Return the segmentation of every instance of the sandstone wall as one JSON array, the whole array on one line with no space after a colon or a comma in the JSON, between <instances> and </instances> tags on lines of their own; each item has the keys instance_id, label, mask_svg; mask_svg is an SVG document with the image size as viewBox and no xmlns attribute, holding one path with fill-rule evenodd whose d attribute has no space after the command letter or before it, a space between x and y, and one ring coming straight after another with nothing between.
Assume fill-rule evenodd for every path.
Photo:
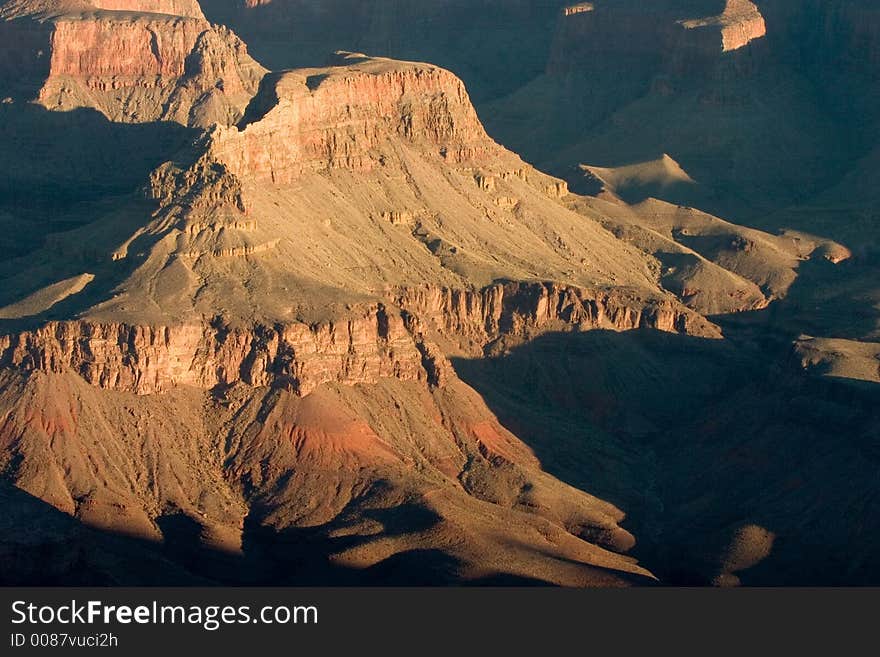
<instances>
[{"instance_id":1,"label":"sandstone wall","mask_svg":"<svg viewBox=\"0 0 880 657\"><path fill-rule=\"evenodd\" d=\"M156 78L176 78L184 75L186 58L192 51L198 38L209 27L202 21L184 18L132 18L108 16L97 20L61 20L56 23L49 46L51 51L50 76L69 76L82 79L90 88L104 88L110 85L161 84Z\"/></svg>"},{"instance_id":2,"label":"sandstone wall","mask_svg":"<svg viewBox=\"0 0 880 657\"><path fill-rule=\"evenodd\" d=\"M340 168L369 172L395 153L386 145L390 139L402 139L419 144L448 162L457 163L475 159L498 148L485 133L461 81L450 72L428 65L399 65L372 59L365 68L317 69L312 73L296 71L267 78L248 111L241 129L232 128L217 135L212 150L216 158L226 164L233 173L285 183L295 179L304 171Z\"/></svg>"},{"instance_id":3,"label":"sandstone wall","mask_svg":"<svg viewBox=\"0 0 880 657\"><path fill-rule=\"evenodd\" d=\"M443 384L451 368L438 347L427 337L431 329L450 339L467 338L483 346L504 335L528 335L550 330L629 329L646 328L717 338L717 329L700 316L671 301L645 299L625 291L589 291L552 284L511 284L474 291L451 290L430 286L399 291L396 300L402 311L377 304L363 308L347 319L312 325L298 323L230 329L217 322L157 327L83 321L53 322L31 332L0 336L0 366L28 371L76 372L88 382L102 388L149 394L184 385L208 388L240 382L255 386L283 385L305 396L323 383L371 383L386 377Z\"/></svg>"},{"instance_id":4,"label":"sandstone wall","mask_svg":"<svg viewBox=\"0 0 880 657\"><path fill-rule=\"evenodd\" d=\"M36 99L47 108L64 111L82 108L97 109L113 121L130 122L174 121L203 128L216 122L226 125L238 120L266 71L249 56L245 44L228 28L210 25L202 16L197 3L184 0L107 0L97 12L93 5L46 18L41 13L20 15L0 22L0 82L24 100Z\"/></svg>"}]
</instances>

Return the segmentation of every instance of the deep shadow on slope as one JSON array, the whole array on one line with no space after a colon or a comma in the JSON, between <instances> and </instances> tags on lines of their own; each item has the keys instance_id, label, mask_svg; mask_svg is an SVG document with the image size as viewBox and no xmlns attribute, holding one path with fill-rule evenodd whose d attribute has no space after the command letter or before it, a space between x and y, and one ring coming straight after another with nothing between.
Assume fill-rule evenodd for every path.
<instances>
[{"instance_id":1,"label":"deep shadow on slope","mask_svg":"<svg viewBox=\"0 0 880 657\"><path fill-rule=\"evenodd\" d=\"M453 71L464 80L476 102L508 94L544 71L560 8L566 4L566 0L446 0L440 3L392 2L385 0L336 0L320 3L292 0L250 6L229 0L202 0L201 5L209 19L229 26L246 41L255 58L274 70L323 65L330 54L337 49L399 59L430 62Z\"/></svg>"},{"instance_id":2,"label":"deep shadow on slope","mask_svg":"<svg viewBox=\"0 0 880 657\"><path fill-rule=\"evenodd\" d=\"M396 554L364 570L332 564L328 557L341 549L358 544L357 537L327 538L330 527L291 530L279 533L247 523L242 552L234 553L207 547L201 539L201 529L196 521L181 514L172 514L157 521L164 535L161 543L92 528L9 483L0 483L0 503L5 511L0 518L0 586L317 586L549 586L542 580L502 574L462 582L457 558L437 549L414 549ZM406 506L376 511L372 518L386 525L391 533L416 531L436 520L426 516L426 509Z\"/></svg>"},{"instance_id":3,"label":"deep shadow on slope","mask_svg":"<svg viewBox=\"0 0 880 657\"><path fill-rule=\"evenodd\" d=\"M40 246L48 235L67 231L94 220L119 203L119 197L130 194L146 183L152 170L169 159L194 139L196 132L175 123L163 122L136 124L114 123L95 110L83 109L66 112L52 112L36 104L16 101L0 105L0 267L15 257L26 255Z\"/></svg>"},{"instance_id":4,"label":"deep shadow on slope","mask_svg":"<svg viewBox=\"0 0 880 657\"><path fill-rule=\"evenodd\" d=\"M480 392L506 425L532 447L548 472L616 504L630 513L624 524L639 540L634 554L666 584L704 584L739 580L748 585L880 584L880 570L873 556L880 547L880 507L877 503L880 457L880 387L807 376L799 370L784 340L761 340L750 334L727 341L713 341L647 331L618 333L594 332L543 336L496 359L456 361L457 373ZM747 538L762 531L772 538L768 556Z\"/></svg>"},{"instance_id":5,"label":"deep shadow on slope","mask_svg":"<svg viewBox=\"0 0 880 657\"><path fill-rule=\"evenodd\" d=\"M0 105L0 307L18 302L46 286L88 273L96 277L84 290L38 314L19 320L0 320L4 331L24 330L54 319L71 317L108 296L113 288L141 263L138 257L113 262L110 251L150 220L155 205L140 190L148 183L151 172L163 162L180 157L189 157L197 132L172 122L129 124L112 122L98 112L90 109L54 113L36 104L17 102ZM153 236L143 235L130 245L132 254L148 253ZM78 230L100 220L101 229Z\"/></svg>"},{"instance_id":6,"label":"deep shadow on slope","mask_svg":"<svg viewBox=\"0 0 880 657\"><path fill-rule=\"evenodd\" d=\"M765 214L805 200L839 182L858 159L876 146L876 84L849 62L812 41L807 33L822 32L822 25L805 6L803 20L791 21L791 8L768 20L767 35L740 49L703 57L696 67L681 67L679 59L687 54L677 42L651 44L629 32L633 28L623 12L601 23L598 10L583 21L595 23L593 40L577 32L567 36L561 22L557 42L564 44L561 66L553 66L511 95L477 108L490 134L542 170L566 178L575 192L590 193L578 164L615 167L648 163L668 153L699 183L696 187L671 186L655 191L632 180L630 189L620 190L628 200L638 200L650 193L673 203L692 204L730 220L766 229L779 227L765 221ZM708 3L692 3L691 16L720 13ZM675 2L681 15L688 15L687 2ZM674 11L658 22L672 26ZM798 222L794 227L809 230L810 226ZM639 11L650 11L640 2ZM768 3L759 3L762 13Z\"/></svg>"},{"instance_id":7,"label":"deep shadow on slope","mask_svg":"<svg viewBox=\"0 0 880 657\"><path fill-rule=\"evenodd\" d=\"M308 584L331 585L351 584L370 579L369 574L330 565L327 560L329 546L313 532L303 531L282 538L263 531L258 537L245 540L245 550L239 554L210 549L201 542L199 524L181 513L158 519L164 542L154 542L90 528L41 500L5 482L0 487L0 500L4 509L0 542L0 584L42 586L65 585L111 586L120 585L273 585ZM421 553L408 559L406 553L397 557L398 565L410 560L410 566L382 583L443 583L450 580L456 566L446 555ZM271 545L276 554L283 555L280 562L269 555Z\"/></svg>"},{"instance_id":8,"label":"deep shadow on slope","mask_svg":"<svg viewBox=\"0 0 880 657\"><path fill-rule=\"evenodd\" d=\"M774 303L765 310L743 313L722 318L727 334L739 339L748 336L789 343L803 334L814 336L875 340L880 333L880 291L877 286L880 257L875 253L867 253L835 265L820 257L815 257L798 265L798 277L784 299Z\"/></svg>"},{"instance_id":9,"label":"deep shadow on slope","mask_svg":"<svg viewBox=\"0 0 880 657\"><path fill-rule=\"evenodd\" d=\"M160 546L134 538L106 533L86 527L78 521L41 500L3 481L0 485L0 501L3 511L0 521L0 585L57 586L108 586L129 584L150 585L206 585L211 581L184 569L165 557Z\"/></svg>"}]
</instances>

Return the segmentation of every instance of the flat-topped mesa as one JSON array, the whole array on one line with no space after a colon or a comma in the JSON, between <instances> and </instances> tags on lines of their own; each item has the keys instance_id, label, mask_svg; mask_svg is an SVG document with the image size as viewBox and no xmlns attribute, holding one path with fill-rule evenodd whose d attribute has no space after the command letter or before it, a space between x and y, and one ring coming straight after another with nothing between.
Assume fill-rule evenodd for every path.
<instances>
[{"instance_id":1,"label":"flat-topped mesa","mask_svg":"<svg viewBox=\"0 0 880 657\"><path fill-rule=\"evenodd\" d=\"M468 340L482 348L500 338L508 337L525 338L549 331L601 329L619 331L650 329L712 339L722 337L719 329L701 315L687 309L672 299L649 295L641 291L623 288L603 290L583 288L549 282L545 283L500 283L478 290L459 290L430 285L401 289L394 302L409 313L425 322L445 338L453 341Z\"/></svg>"},{"instance_id":2,"label":"flat-topped mesa","mask_svg":"<svg viewBox=\"0 0 880 657\"><path fill-rule=\"evenodd\" d=\"M303 172L335 169L370 171L400 157L399 145L408 144L452 164L478 162L502 150L483 129L462 82L451 73L436 66L339 53L340 66L317 69L304 69L267 75L239 126L216 132L211 152L236 174L281 183L296 180Z\"/></svg>"},{"instance_id":3,"label":"flat-topped mesa","mask_svg":"<svg viewBox=\"0 0 880 657\"><path fill-rule=\"evenodd\" d=\"M66 111L79 108L95 108L113 121L130 122L173 121L202 128L213 123L229 124L237 121L266 71L248 55L246 45L226 27L213 26L204 19L197 3L180 0L99 0L93 4L59 5L62 12L49 14L38 4L27 14L27 6L6 7L5 21L0 21L0 47L0 79L19 81L23 77L34 78L27 86L36 90L37 101L48 109Z\"/></svg>"}]
</instances>

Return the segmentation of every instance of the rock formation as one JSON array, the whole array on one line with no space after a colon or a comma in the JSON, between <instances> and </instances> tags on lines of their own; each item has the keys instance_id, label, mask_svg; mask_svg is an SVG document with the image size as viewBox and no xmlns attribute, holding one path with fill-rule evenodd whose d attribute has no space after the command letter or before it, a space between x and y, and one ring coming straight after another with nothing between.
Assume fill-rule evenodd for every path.
<instances>
[{"instance_id":1,"label":"rock formation","mask_svg":"<svg viewBox=\"0 0 880 657\"><path fill-rule=\"evenodd\" d=\"M376 383L382 378L439 383L441 370L450 370L441 352L425 335L436 335L444 340L482 349L500 339L521 339L551 330L592 329L630 330L640 328L718 335L711 324L671 302L652 302L621 292L594 293L556 286L508 284L475 293L431 288L401 290L398 300L400 310L392 311L379 304L345 321L331 321L324 324L299 324L229 328L219 320L213 324L156 327L78 322L50 322L36 331L0 337L0 365L24 372L75 373L99 388L145 394L164 392L183 385L209 389L241 383L255 387L284 386L304 396L326 383Z\"/></svg>"},{"instance_id":2,"label":"rock formation","mask_svg":"<svg viewBox=\"0 0 880 657\"><path fill-rule=\"evenodd\" d=\"M34 583L208 584L550 584L570 585L811 583L875 581L878 519L871 503L877 435L876 373L876 272L862 269L870 254L782 223L779 205L808 195L827 167L810 165L810 133L829 141L820 110L802 102L819 69L790 77L780 26L802 36L793 2L713 1L535 3L528 0L394 4L376 2L121 0L9 0L0 7L0 229L0 500L14 509L2 521L0 581ZM871 74L873 33L867 3L814 1L808 9L824 18L812 34L834 52L867 54L858 75ZM871 149L814 207L789 209L800 222L832 206L835 221L849 214L832 203L848 188L869 208L875 157ZM229 28L209 23L202 13L256 36L255 53L296 66L267 72ZM834 106L865 101L847 64ZM746 228L721 218L733 198L758 209ZM554 170L549 176L494 140L499 134ZM330 50L368 45L418 62ZM803 325L844 339L799 338ZM838 289L811 287L822 276L847 282ZM852 222L848 234L869 233L870 221ZM31 555L51 556L51 567L42 570ZM848 304L858 293L859 321Z\"/></svg>"},{"instance_id":3,"label":"rock formation","mask_svg":"<svg viewBox=\"0 0 880 657\"><path fill-rule=\"evenodd\" d=\"M326 581L364 581L372 569L406 558L411 549L435 550L459 564L452 572L432 574L431 583L507 576L564 584L622 584L650 580L651 574L622 553L634 545L617 509L552 478L522 441L504 428L478 394L460 380L451 360L503 352L543 334L651 329L708 338L720 338L720 329L661 288L653 258L617 239L597 222L567 207L567 184L532 168L486 135L460 79L439 67L342 53L327 67L263 75L231 32L194 18L95 7L75 17L69 7L46 22L50 56L39 99L49 110L91 107L116 122L176 121L189 126L216 124L151 171L134 193L120 193L100 216L90 217L5 266L0 347L3 467L16 487L100 530L175 543L175 522L199 525L204 548L242 557L242 544L264 536L316 531L299 558L319 560ZM273 538L248 581L265 581L264 569L277 558L282 579L303 583L305 575L277 551ZM373 524L390 513L409 528L398 539ZM353 538L346 548L318 549L343 525ZM85 467L98 439L105 447L97 471ZM5 30L35 24L28 17L10 13ZM534 554L542 549L560 557L535 564ZM163 428L153 409L174 408ZM520 533L534 531L538 537L511 548ZM424 577L424 563L404 567ZM227 577L205 565L209 579Z\"/></svg>"},{"instance_id":4,"label":"rock formation","mask_svg":"<svg viewBox=\"0 0 880 657\"><path fill-rule=\"evenodd\" d=\"M340 66L326 69L308 69L268 76L241 123L240 129L233 128L214 137L213 151L233 172L243 176L267 177L274 182L292 182L305 170L343 169L368 172L386 164L394 154L383 145L388 139L400 137L422 150L435 153L451 164L479 163L498 155L501 149L488 138L479 121L461 81L448 72L433 66L404 64L349 54L340 56Z\"/></svg>"},{"instance_id":5,"label":"rock formation","mask_svg":"<svg viewBox=\"0 0 880 657\"><path fill-rule=\"evenodd\" d=\"M744 47L756 39L760 39L766 35L766 26L764 18L755 4L750 0L726 0L722 13L716 16L701 18L687 19L679 22L687 30L703 30L712 33L714 39L717 39L717 32L720 32L721 50L727 53Z\"/></svg>"},{"instance_id":6,"label":"rock formation","mask_svg":"<svg viewBox=\"0 0 880 657\"><path fill-rule=\"evenodd\" d=\"M828 55L855 52L856 33L870 33L871 15L858 3L739 2L687 2L670 0L656 3L592 2L589 11L560 12L546 71L516 91L479 109L491 134L545 170L566 179L576 192L590 191L580 180L580 165L604 168L643 167L667 154L698 184L672 186L660 192L661 199L682 205L692 205L728 220L760 226L760 218L821 190L863 153L858 146L847 156L850 145L872 143L873 119L855 126L839 119L854 108L867 117L877 114L864 93L865 58L850 62L851 55ZM866 26L847 27L858 7ZM824 103L806 101L813 88L818 88ZM782 124L775 119L782 114L790 118ZM858 48L870 49L868 37Z\"/></svg>"},{"instance_id":7,"label":"rock formation","mask_svg":"<svg viewBox=\"0 0 880 657\"><path fill-rule=\"evenodd\" d=\"M142 122L169 120L202 127L218 122L225 125L237 120L266 70L249 57L245 45L227 28L208 24L196 3L158 2L113 2L42 7L38 3L10 2L3 6L1 28L3 45L0 54L0 80L11 86L21 86L23 70L37 92L37 100L49 109L64 110L86 107L99 110L113 121Z\"/></svg>"},{"instance_id":8,"label":"rock formation","mask_svg":"<svg viewBox=\"0 0 880 657\"><path fill-rule=\"evenodd\" d=\"M719 15L698 16L688 15L700 9L686 3L660 2L648 8L636 3L595 1L562 8L555 44L548 65L548 73L555 74L575 70L592 56L633 58L641 55L653 57L659 69L679 75L715 67L721 54L738 50L767 35L765 21L757 6L749 0L726 0L722 11ZM711 12L713 3L705 2L705 9Z\"/></svg>"}]
</instances>

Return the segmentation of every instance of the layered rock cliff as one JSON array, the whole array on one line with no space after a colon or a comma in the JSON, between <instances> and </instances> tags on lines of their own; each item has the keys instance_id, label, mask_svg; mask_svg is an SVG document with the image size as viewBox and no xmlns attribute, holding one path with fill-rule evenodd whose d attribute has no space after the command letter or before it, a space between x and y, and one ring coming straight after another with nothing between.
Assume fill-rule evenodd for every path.
<instances>
[{"instance_id":1,"label":"layered rock cliff","mask_svg":"<svg viewBox=\"0 0 880 657\"><path fill-rule=\"evenodd\" d=\"M206 389L240 382L253 386L284 385L306 395L324 382L373 383L384 376L414 381L425 377L421 367L421 356L399 315L389 315L373 307L359 317L318 326L300 325L230 329L218 324L153 327L76 322L48 324L34 332L4 338L3 364L28 371L75 372L97 387L147 394L168 390L180 384Z\"/></svg>"},{"instance_id":2,"label":"layered rock cliff","mask_svg":"<svg viewBox=\"0 0 880 657\"><path fill-rule=\"evenodd\" d=\"M65 110L80 108L97 109L113 121L136 122L171 120L187 125L206 126L216 122L226 125L238 119L266 71L248 55L246 45L227 28L209 24L200 13L197 3L111 2L105 5L61 6L64 12L46 16L30 5L7 6L0 29L10 54L0 57L0 79L12 86L20 86L22 74L29 77L39 102L50 109Z\"/></svg>"},{"instance_id":3,"label":"layered rock cliff","mask_svg":"<svg viewBox=\"0 0 880 657\"><path fill-rule=\"evenodd\" d=\"M726 0L724 8L721 14L707 17L686 19L678 23L687 30L698 30L709 33L710 37L716 44L720 35L721 51L726 52L737 50L766 35L766 26L764 18L756 5L750 0Z\"/></svg>"},{"instance_id":4,"label":"layered rock cliff","mask_svg":"<svg viewBox=\"0 0 880 657\"><path fill-rule=\"evenodd\" d=\"M483 349L500 338L531 338L548 331L571 330L580 331L598 329L622 331L645 328L704 337L720 337L719 329L696 313L689 312L670 299L652 298L632 289L591 290L556 284L521 284L509 283L496 285L477 291L443 289L431 286L401 290L397 298L400 307L420 318L446 339L468 339Z\"/></svg>"},{"instance_id":5,"label":"layered rock cliff","mask_svg":"<svg viewBox=\"0 0 880 657\"><path fill-rule=\"evenodd\" d=\"M304 171L340 168L356 171L368 171L387 164L394 154L388 146L388 138L402 138L424 151L433 152L452 164L478 161L499 153L500 149L489 139L478 119L462 82L448 71L429 65L416 65L369 58L355 54L339 54L339 68L301 70L267 76L239 126L217 134L212 147L213 154L241 176L269 177L274 182L291 182Z\"/></svg>"},{"instance_id":6,"label":"layered rock cliff","mask_svg":"<svg viewBox=\"0 0 880 657\"><path fill-rule=\"evenodd\" d=\"M0 366L28 372L75 373L97 387L151 395L182 385L208 389L240 383L255 387L282 386L304 396L326 383L376 383L383 378L443 384L452 371L441 349L430 339L436 336L477 356L498 338L531 338L548 331L605 329L622 330L645 328L712 337L720 336L716 328L701 317L667 300L650 300L628 291L590 291L550 284L506 284L479 291L448 290L430 286L399 291L394 306L372 305L345 319L318 324L280 324L272 326L229 327L219 318L212 323L161 327L89 322L51 322L33 331L0 337Z\"/></svg>"},{"instance_id":7,"label":"layered rock cliff","mask_svg":"<svg viewBox=\"0 0 880 657\"><path fill-rule=\"evenodd\" d=\"M845 69L853 69L876 76L880 70L880 10L872 0L805 0L801 2L790 0L765 0L763 4L771 29L785 37L785 41L779 45L788 50L791 55L802 58L807 66L823 69L825 65L832 63L840 70L841 64Z\"/></svg>"}]
</instances>

